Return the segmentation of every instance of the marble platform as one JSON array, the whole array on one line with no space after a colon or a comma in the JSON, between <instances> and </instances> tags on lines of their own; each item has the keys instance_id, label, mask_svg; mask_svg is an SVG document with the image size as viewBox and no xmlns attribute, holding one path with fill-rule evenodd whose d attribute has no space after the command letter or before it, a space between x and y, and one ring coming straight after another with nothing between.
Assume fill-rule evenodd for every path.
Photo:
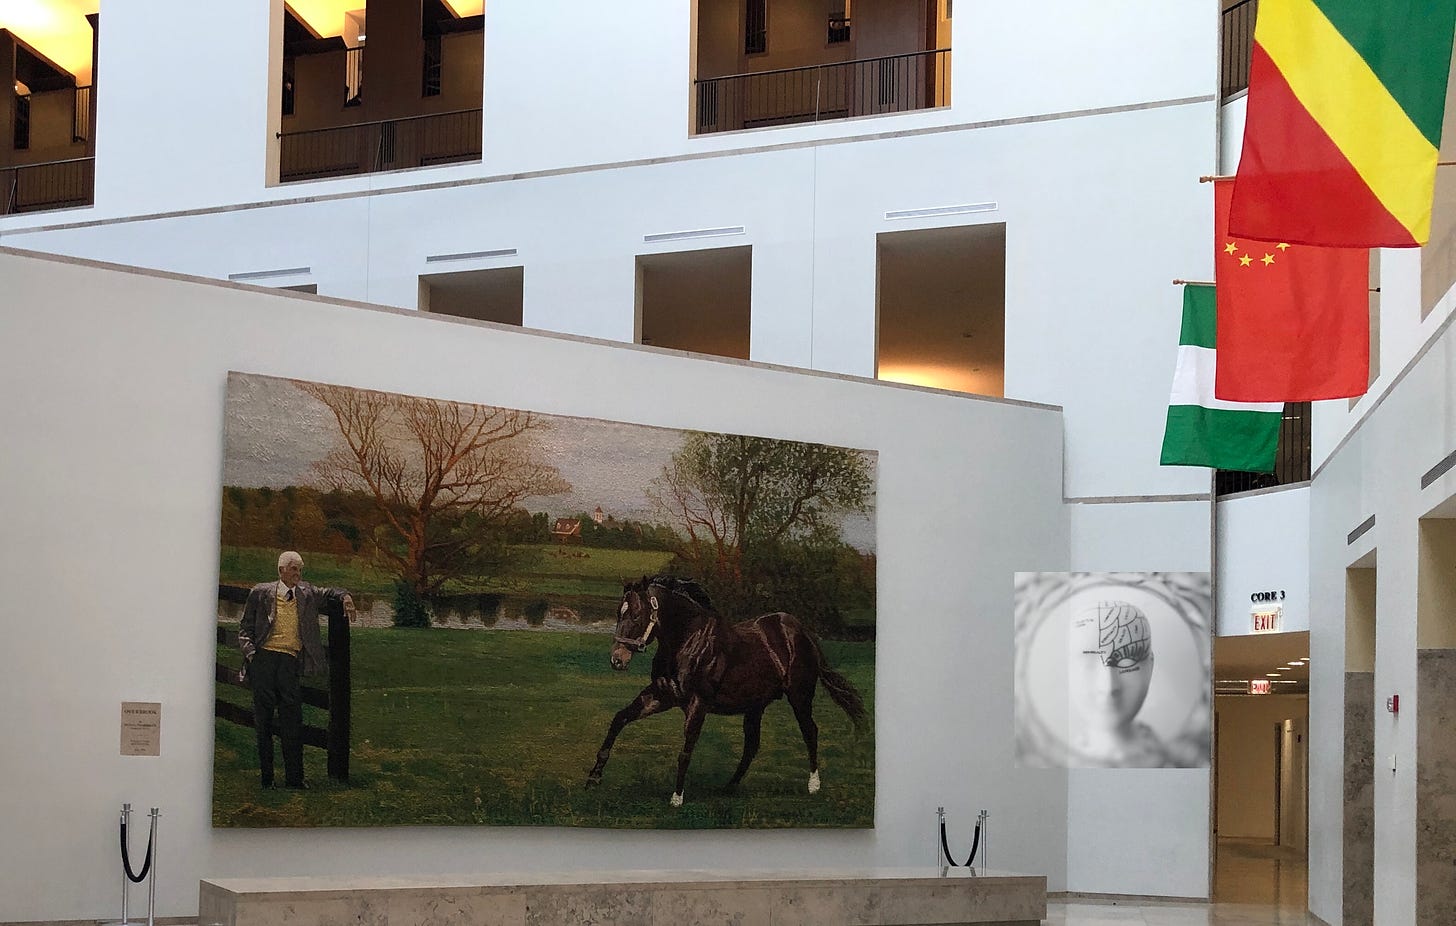
<instances>
[{"instance_id":1,"label":"marble platform","mask_svg":"<svg viewBox=\"0 0 1456 926\"><path fill-rule=\"evenodd\" d=\"M427 877L205 879L200 883L199 926L458 926L685 926L689 924L733 924L739 926L916 926L935 924L999 924L1003 926L1037 926L1046 915L1046 878L991 871L871 868L805 871L588 871Z\"/></svg>"}]
</instances>

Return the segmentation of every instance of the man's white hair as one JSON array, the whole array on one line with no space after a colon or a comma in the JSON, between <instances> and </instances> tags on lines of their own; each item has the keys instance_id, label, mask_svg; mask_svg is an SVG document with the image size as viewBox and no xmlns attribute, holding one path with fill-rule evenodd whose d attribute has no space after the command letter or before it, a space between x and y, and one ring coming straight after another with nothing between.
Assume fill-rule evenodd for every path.
<instances>
[{"instance_id":1,"label":"man's white hair","mask_svg":"<svg viewBox=\"0 0 1456 926\"><path fill-rule=\"evenodd\" d=\"M291 563L295 563L301 567L303 563L301 555L294 551L285 551L279 556L278 563L278 569L281 570Z\"/></svg>"}]
</instances>

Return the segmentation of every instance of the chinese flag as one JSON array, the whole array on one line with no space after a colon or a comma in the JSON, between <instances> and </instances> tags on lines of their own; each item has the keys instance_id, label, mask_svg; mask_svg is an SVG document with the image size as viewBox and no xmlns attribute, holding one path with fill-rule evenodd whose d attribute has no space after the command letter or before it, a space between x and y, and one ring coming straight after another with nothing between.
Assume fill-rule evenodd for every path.
<instances>
[{"instance_id":1,"label":"chinese flag","mask_svg":"<svg viewBox=\"0 0 1456 926\"><path fill-rule=\"evenodd\" d=\"M1217 310L1217 356L1215 395L1218 399L1243 402L1300 402L1357 396L1367 390L1369 362L1369 251L1365 249L1316 247L1230 237L1228 228L1233 181L1216 181L1215 186L1215 271Z\"/></svg>"}]
</instances>

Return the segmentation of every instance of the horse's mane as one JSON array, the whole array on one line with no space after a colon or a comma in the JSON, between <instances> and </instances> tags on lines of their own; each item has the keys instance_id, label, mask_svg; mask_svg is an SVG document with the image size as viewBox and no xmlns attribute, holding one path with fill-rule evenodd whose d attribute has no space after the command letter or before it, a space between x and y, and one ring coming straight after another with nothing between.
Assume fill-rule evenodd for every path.
<instances>
[{"instance_id":1,"label":"horse's mane","mask_svg":"<svg viewBox=\"0 0 1456 926\"><path fill-rule=\"evenodd\" d=\"M681 594L706 611L717 613L706 590L695 580L666 575L657 575L648 579L646 584L659 586L669 591Z\"/></svg>"}]
</instances>

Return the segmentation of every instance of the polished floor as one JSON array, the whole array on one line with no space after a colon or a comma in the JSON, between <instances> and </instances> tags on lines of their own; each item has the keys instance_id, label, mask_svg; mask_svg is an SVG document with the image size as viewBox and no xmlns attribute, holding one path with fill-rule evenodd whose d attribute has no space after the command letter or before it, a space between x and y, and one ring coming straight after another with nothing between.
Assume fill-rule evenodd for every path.
<instances>
[{"instance_id":1,"label":"polished floor","mask_svg":"<svg viewBox=\"0 0 1456 926\"><path fill-rule=\"evenodd\" d=\"M1213 903L1171 903L1147 901L1069 901L1049 904L1048 926L1318 926L1319 922L1307 913L1307 868L1304 854L1255 841L1223 840L1219 841Z\"/></svg>"}]
</instances>

